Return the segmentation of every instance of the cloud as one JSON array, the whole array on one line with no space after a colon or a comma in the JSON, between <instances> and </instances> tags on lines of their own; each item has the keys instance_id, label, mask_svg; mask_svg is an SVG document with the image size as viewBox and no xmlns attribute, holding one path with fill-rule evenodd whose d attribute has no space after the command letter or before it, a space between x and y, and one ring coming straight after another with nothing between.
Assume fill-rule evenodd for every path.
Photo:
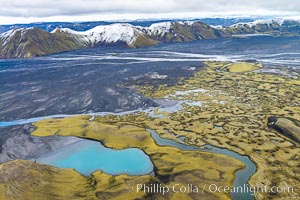
<instances>
[{"instance_id":1,"label":"cloud","mask_svg":"<svg viewBox=\"0 0 300 200\"><path fill-rule=\"evenodd\" d=\"M0 15L0 24L7 20L26 19L51 19L61 15L61 19L71 17L75 19L81 16L85 17L89 16L112 15L110 16L125 15L123 16L130 15L134 16L136 15L153 16L178 14L197 15L200 17L204 15L290 15L300 15L300 1L290 0L251 0L247 1L243 0L213 0L209 1L205 0L32 0L28 1L24 0L1 0Z\"/></svg>"}]
</instances>

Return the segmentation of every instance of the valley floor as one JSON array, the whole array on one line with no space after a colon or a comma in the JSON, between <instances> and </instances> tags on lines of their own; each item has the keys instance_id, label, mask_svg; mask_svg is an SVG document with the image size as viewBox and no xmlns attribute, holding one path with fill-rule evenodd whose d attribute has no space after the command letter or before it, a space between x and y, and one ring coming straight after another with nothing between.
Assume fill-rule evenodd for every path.
<instances>
[{"instance_id":1,"label":"valley floor","mask_svg":"<svg viewBox=\"0 0 300 200\"><path fill-rule=\"evenodd\" d=\"M255 199L297 199L299 195L299 176L300 150L298 141L292 138L287 137L286 132L298 134L300 119L300 76L290 77L276 74L260 73L254 71L264 67L258 62L246 62L238 63L210 61L205 62L203 68L195 72L191 78L181 79L174 85L145 83L132 85L132 82L124 83L122 87L135 88L136 92L150 99L170 99L176 101L198 102L198 104L183 104L182 108L169 113L158 108L154 109L154 117L143 111L120 116L116 115L95 116L92 120L89 116L78 116L56 119L45 119L32 124L36 127L30 134L40 137L56 135L65 136L73 136L101 141L105 146L115 149L123 149L133 147L141 148L151 159L155 167L155 175L134 176L122 175L112 176L99 171L94 172L90 177L83 176L71 169L60 169L28 161L20 160L11 161L0 165L0 190L3 199L17 199L22 196L28 199L70 199L154 199L229 199L230 195L226 193L211 193L206 187L201 195L194 193L169 193L165 196L155 193L148 194L140 192L125 191L129 187L139 184L162 184L170 186L175 183L184 185L193 184L202 188L206 184L232 185L234 178L234 173L245 166L240 162L228 156L221 155L207 152L185 151L171 147L158 146L146 129L155 130L161 137L171 139L179 143L197 146L202 146L206 144L228 149L243 155L247 155L256 164L257 170L248 183L252 186L264 185L268 187L293 186L293 192L287 193L259 193L255 194ZM269 125L271 118L288 119L288 124L284 120L274 121L281 131Z\"/></svg>"}]
</instances>

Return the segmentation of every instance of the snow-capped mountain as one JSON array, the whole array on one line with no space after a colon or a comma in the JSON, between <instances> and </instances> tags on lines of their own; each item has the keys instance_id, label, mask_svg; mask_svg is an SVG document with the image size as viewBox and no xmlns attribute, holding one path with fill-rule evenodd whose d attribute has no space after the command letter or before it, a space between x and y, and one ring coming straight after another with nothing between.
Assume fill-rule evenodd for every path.
<instances>
[{"instance_id":1,"label":"snow-capped mountain","mask_svg":"<svg viewBox=\"0 0 300 200\"><path fill-rule=\"evenodd\" d=\"M165 42L183 42L196 40L207 39L211 39L221 37L225 37L226 35L227 34L223 34L223 32L212 27L200 21L180 21L176 22L165 22L155 23L148 27L144 28L144 31L150 36L160 41Z\"/></svg>"},{"instance_id":2,"label":"snow-capped mountain","mask_svg":"<svg viewBox=\"0 0 300 200\"><path fill-rule=\"evenodd\" d=\"M157 36L162 36L167 33L170 32L171 26L174 22L161 22L159 23L155 23L144 29L147 33L147 34Z\"/></svg>"},{"instance_id":3,"label":"snow-capped mountain","mask_svg":"<svg viewBox=\"0 0 300 200\"><path fill-rule=\"evenodd\" d=\"M273 35L299 35L300 33L300 21L298 20L286 19L268 19L264 20L256 20L252 22L242 23L238 23L230 26L226 28L225 29L232 34L236 34L263 33L267 33Z\"/></svg>"},{"instance_id":4,"label":"snow-capped mountain","mask_svg":"<svg viewBox=\"0 0 300 200\"><path fill-rule=\"evenodd\" d=\"M58 28L52 31L53 34L58 32L71 35L75 37L78 41L84 44L91 46L110 45L123 43L130 47L140 47L144 45L138 44L138 40L141 38L149 45L156 43L156 42L147 36L143 31L143 27L134 26L129 24L123 23L119 23L115 24L99 26L86 31L76 31L66 28Z\"/></svg>"},{"instance_id":5,"label":"snow-capped mountain","mask_svg":"<svg viewBox=\"0 0 300 200\"><path fill-rule=\"evenodd\" d=\"M240 23L234 24L230 26L232 28L242 26L248 26L252 28L259 25L271 26L275 24L279 25L279 26L285 21L281 19L279 20L280 19L276 20L274 19L270 19L268 20L257 20L250 22L244 23Z\"/></svg>"},{"instance_id":6,"label":"snow-capped mountain","mask_svg":"<svg viewBox=\"0 0 300 200\"><path fill-rule=\"evenodd\" d=\"M57 28L50 32L45 31L38 28L30 28L14 29L1 34L0 37L0 43L1 47L0 52L0 58L30 57L47 55L48 54L84 48L106 46L118 46L134 48L142 47L152 45L163 42L181 42L220 37L225 35L221 32L201 22L162 22L160 23L155 23L147 27L136 26L126 23L118 23L107 25L101 25L85 31L77 31L67 28Z\"/></svg>"},{"instance_id":7,"label":"snow-capped mountain","mask_svg":"<svg viewBox=\"0 0 300 200\"><path fill-rule=\"evenodd\" d=\"M41 56L60 52L74 50L84 48L88 46L81 44L77 42L77 40L72 37L67 36L62 34L52 33L47 32L37 28L23 28L11 30L0 35L0 58L25 58L37 56Z\"/></svg>"},{"instance_id":8,"label":"snow-capped mountain","mask_svg":"<svg viewBox=\"0 0 300 200\"><path fill-rule=\"evenodd\" d=\"M21 38L23 37L24 33L28 32L26 31L31 29L33 28L20 28L18 29L13 29L6 32L0 35L1 41L1 46L5 46L11 39L15 34L19 33Z\"/></svg>"},{"instance_id":9,"label":"snow-capped mountain","mask_svg":"<svg viewBox=\"0 0 300 200\"><path fill-rule=\"evenodd\" d=\"M219 37L214 33L218 32L211 27L201 22L193 22L188 21L184 22L162 22L153 24L148 27L134 26L130 24L126 23L119 23L108 25L98 26L89 30L85 31L76 31L66 28L58 28L52 31L52 33L57 33L57 32L71 35L83 44L91 46L103 46L112 45L119 44L117 45L123 44L129 47L141 47L155 44L159 42L176 42L190 41L199 39L203 39L214 38ZM221 33L219 31L219 36Z\"/></svg>"},{"instance_id":10,"label":"snow-capped mountain","mask_svg":"<svg viewBox=\"0 0 300 200\"><path fill-rule=\"evenodd\" d=\"M155 23L164 22L162 23L169 22L174 22L183 21L180 19L153 19L155 20L148 19L144 19L142 20L137 20L124 22L124 21L100 21L78 22L43 22L27 24L20 24L4 25L0 25L0 34L13 29L24 28L34 27L39 28L48 32L52 32L54 29L59 28L68 28L77 31L86 31L98 26L113 24L118 23L128 23L134 26L148 27ZM236 24L240 22L247 22L254 21L254 19L252 18L202 18L200 19L191 19L191 21L200 21L209 25L217 26L218 25L223 26L227 26L227 27L233 24Z\"/></svg>"}]
</instances>

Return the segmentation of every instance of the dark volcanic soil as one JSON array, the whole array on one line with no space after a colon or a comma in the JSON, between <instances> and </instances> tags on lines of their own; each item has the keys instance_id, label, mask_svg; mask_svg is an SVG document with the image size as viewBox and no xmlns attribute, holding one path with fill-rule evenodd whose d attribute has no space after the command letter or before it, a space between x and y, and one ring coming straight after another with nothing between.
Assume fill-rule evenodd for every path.
<instances>
[{"instance_id":1,"label":"dark volcanic soil","mask_svg":"<svg viewBox=\"0 0 300 200\"><path fill-rule=\"evenodd\" d=\"M10 160L19 159L34 159L51 152L60 148L66 145L71 144L75 142L81 141L82 139L74 137L51 136L43 137L35 137L30 135L31 131L33 131L34 127L30 125L24 125L22 126L17 126L4 128L0 128L0 163L6 162Z\"/></svg>"},{"instance_id":2,"label":"dark volcanic soil","mask_svg":"<svg viewBox=\"0 0 300 200\"><path fill-rule=\"evenodd\" d=\"M8 60L0 62L0 121L8 121L27 118L38 117L56 114L77 114L93 112L119 112L141 108L145 108L156 105L154 102L134 92L134 90L119 86L129 82L133 86L136 81L149 82L153 81L172 84L176 83L180 77L193 75L193 71L180 63L149 63L131 64L130 61L124 61L124 64L116 63L112 61L105 62L90 58L78 60L73 56L68 54L66 60L60 60L64 55L53 58L40 58L25 60ZM161 77L158 75L167 75L167 77ZM202 64L197 61L198 67Z\"/></svg>"}]
</instances>

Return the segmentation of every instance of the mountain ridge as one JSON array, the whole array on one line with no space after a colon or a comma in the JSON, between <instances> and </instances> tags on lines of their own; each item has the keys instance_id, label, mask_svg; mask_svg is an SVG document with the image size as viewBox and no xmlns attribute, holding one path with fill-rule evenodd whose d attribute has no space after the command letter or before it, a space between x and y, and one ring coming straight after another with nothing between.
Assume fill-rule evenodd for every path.
<instances>
[{"instance_id":1,"label":"mountain ridge","mask_svg":"<svg viewBox=\"0 0 300 200\"><path fill-rule=\"evenodd\" d=\"M49 32L35 27L14 29L0 34L0 58L28 58L37 56L41 56L86 48L112 46L132 48L139 48L160 43L185 42L198 40L231 37L236 34L249 34L264 33L277 36L284 35L292 36L296 35L300 35L300 21L296 20L255 20L257 21L239 23L231 25L227 27L223 26L216 26L208 25L200 21L182 21L174 22L168 21L164 22L154 23L147 27L137 26L127 23L117 23L97 26L91 29L84 31L77 31L67 28L57 28Z\"/></svg>"},{"instance_id":2,"label":"mountain ridge","mask_svg":"<svg viewBox=\"0 0 300 200\"><path fill-rule=\"evenodd\" d=\"M268 19L266 20L256 20L251 22L241 23L234 24L228 27L215 27L215 28L223 30L229 34L250 34L261 33L268 34L276 36L293 36L300 35L300 21L298 20L286 19Z\"/></svg>"},{"instance_id":3,"label":"mountain ridge","mask_svg":"<svg viewBox=\"0 0 300 200\"><path fill-rule=\"evenodd\" d=\"M28 28L26 29L18 29L10 31L10 35L6 32L0 35L0 58L26 58L38 56L43 56L55 53L80 49L85 47L84 45L78 44L74 38L68 37L58 33L51 34L40 29L36 28Z\"/></svg>"}]
</instances>

